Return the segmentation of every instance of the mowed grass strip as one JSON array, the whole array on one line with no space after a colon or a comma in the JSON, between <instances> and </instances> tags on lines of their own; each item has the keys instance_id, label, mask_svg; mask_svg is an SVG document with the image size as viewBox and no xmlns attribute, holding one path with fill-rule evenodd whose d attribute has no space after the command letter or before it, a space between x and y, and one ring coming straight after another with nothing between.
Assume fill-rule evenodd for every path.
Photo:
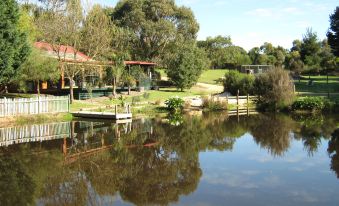
<instances>
[{"instance_id":1,"label":"mowed grass strip","mask_svg":"<svg viewBox=\"0 0 339 206\"><path fill-rule=\"evenodd\" d=\"M215 69L213 70L205 70L200 77L198 81L198 82L210 84L218 84L217 81L219 79L224 77L225 75L229 70L225 69Z\"/></svg>"},{"instance_id":2,"label":"mowed grass strip","mask_svg":"<svg viewBox=\"0 0 339 206\"><path fill-rule=\"evenodd\" d=\"M329 80L327 84L327 77L325 76L304 76L305 79L301 80L297 80L295 81L296 89L298 92L304 92L323 93L327 92L334 93L339 93L339 77L335 76L329 76ZM313 81L311 85L309 79L310 79Z\"/></svg>"}]
</instances>

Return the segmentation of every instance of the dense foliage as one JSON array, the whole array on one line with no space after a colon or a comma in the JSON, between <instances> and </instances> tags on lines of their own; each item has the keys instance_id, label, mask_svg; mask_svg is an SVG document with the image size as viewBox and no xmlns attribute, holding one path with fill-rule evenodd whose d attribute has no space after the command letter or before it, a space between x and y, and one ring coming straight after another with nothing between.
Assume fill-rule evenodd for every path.
<instances>
[{"instance_id":1,"label":"dense foliage","mask_svg":"<svg viewBox=\"0 0 339 206\"><path fill-rule=\"evenodd\" d=\"M329 30L327 34L329 44L331 47L336 57L339 57L339 6L338 6L330 17L330 26Z\"/></svg>"},{"instance_id":2,"label":"dense foliage","mask_svg":"<svg viewBox=\"0 0 339 206\"><path fill-rule=\"evenodd\" d=\"M265 73L260 75L255 79L254 88L254 92L258 97L258 102L260 107L264 110L279 110L286 107L286 106L291 105L294 100L295 95L294 92L294 87L293 82L290 76L288 71L278 68Z\"/></svg>"},{"instance_id":3,"label":"dense foliage","mask_svg":"<svg viewBox=\"0 0 339 206\"><path fill-rule=\"evenodd\" d=\"M15 0L2 0L0 3L0 90L5 89L7 85L11 82L17 73L21 64L24 62L29 54L30 50L26 34L20 30L19 23L20 14L19 11L19 6Z\"/></svg>"},{"instance_id":4,"label":"dense foliage","mask_svg":"<svg viewBox=\"0 0 339 206\"><path fill-rule=\"evenodd\" d=\"M224 68L235 68L241 65L247 64L251 64L251 61L247 53L243 48L233 45L230 37L228 37L218 36L213 38L209 36L206 40L197 42L198 47L204 49L206 52L211 62L211 65L213 69L219 68L223 69Z\"/></svg>"},{"instance_id":5,"label":"dense foliage","mask_svg":"<svg viewBox=\"0 0 339 206\"><path fill-rule=\"evenodd\" d=\"M128 49L133 59L138 60L148 60L157 61L161 63L165 56L170 52L170 48L174 46L179 45L184 42L195 40L199 27L193 13L189 8L177 6L174 0L122 0L118 2L111 15L114 22L117 26L127 30L128 36L125 40L129 46Z\"/></svg>"},{"instance_id":6,"label":"dense foliage","mask_svg":"<svg viewBox=\"0 0 339 206\"><path fill-rule=\"evenodd\" d=\"M306 98L299 99L295 101L292 105L292 109L295 110L299 110L316 111L320 111L324 109L325 105L323 98L319 97L304 97Z\"/></svg>"},{"instance_id":7,"label":"dense foliage","mask_svg":"<svg viewBox=\"0 0 339 206\"><path fill-rule=\"evenodd\" d=\"M233 95L237 95L239 90L239 94L242 95L253 94L253 89L254 81L255 79L253 75L244 74L234 70L231 71L225 74L225 78L223 81L224 89L226 92L230 92Z\"/></svg>"},{"instance_id":8,"label":"dense foliage","mask_svg":"<svg viewBox=\"0 0 339 206\"><path fill-rule=\"evenodd\" d=\"M174 111L175 112L181 110L183 107L185 102L184 101L184 100L178 97L172 97L165 101L165 104L170 111Z\"/></svg>"},{"instance_id":9,"label":"dense foliage","mask_svg":"<svg viewBox=\"0 0 339 206\"><path fill-rule=\"evenodd\" d=\"M57 60L55 59L49 58L43 55L39 50L35 49L33 49L27 60L21 66L17 80L22 90L25 90L26 84L27 81L31 81L34 82L37 87L37 91L39 95L40 92L39 87L39 83L42 81L55 81L59 79L60 77L59 69Z\"/></svg>"},{"instance_id":10,"label":"dense foliage","mask_svg":"<svg viewBox=\"0 0 339 206\"><path fill-rule=\"evenodd\" d=\"M174 51L170 57L167 62L167 74L171 81L176 87L182 91L190 88L195 84L196 84L202 72L206 67L206 60L204 51L194 45L186 44L181 46L178 50Z\"/></svg>"}]
</instances>

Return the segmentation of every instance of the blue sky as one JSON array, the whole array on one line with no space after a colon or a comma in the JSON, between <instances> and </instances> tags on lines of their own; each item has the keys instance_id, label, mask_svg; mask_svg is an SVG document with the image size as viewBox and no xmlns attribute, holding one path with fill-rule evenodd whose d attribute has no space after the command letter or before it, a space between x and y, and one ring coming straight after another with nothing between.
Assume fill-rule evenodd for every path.
<instances>
[{"instance_id":1,"label":"blue sky","mask_svg":"<svg viewBox=\"0 0 339 206\"><path fill-rule=\"evenodd\" d=\"M334 10L336 6L339 6L338 0L246 0L176 0L176 4L186 6L192 9L200 25L200 30L198 34L198 39L204 39L209 36L224 35L230 35L234 44L241 46L248 50L255 46L259 46L266 42L270 42L276 45L280 45L286 48L290 48L294 39L301 39L307 27L312 27L313 31L317 32L320 39L325 38L327 30L329 26L329 16ZM92 0L93 2L109 6L114 6L118 0Z\"/></svg>"}]
</instances>

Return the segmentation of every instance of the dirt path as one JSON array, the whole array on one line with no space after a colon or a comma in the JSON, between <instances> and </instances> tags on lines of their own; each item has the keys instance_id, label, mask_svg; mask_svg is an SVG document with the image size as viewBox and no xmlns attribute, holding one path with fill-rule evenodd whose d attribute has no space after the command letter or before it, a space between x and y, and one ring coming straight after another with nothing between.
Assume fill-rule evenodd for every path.
<instances>
[{"instance_id":1,"label":"dirt path","mask_svg":"<svg viewBox=\"0 0 339 206\"><path fill-rule=\"evenodd\" d=\"M219 93L223 92L223 88L224 90L223 86L210 84L204 83L197 83L195 87L198 87L199 89L206 90L206 91Z\"/></svg>"}]
</instances>

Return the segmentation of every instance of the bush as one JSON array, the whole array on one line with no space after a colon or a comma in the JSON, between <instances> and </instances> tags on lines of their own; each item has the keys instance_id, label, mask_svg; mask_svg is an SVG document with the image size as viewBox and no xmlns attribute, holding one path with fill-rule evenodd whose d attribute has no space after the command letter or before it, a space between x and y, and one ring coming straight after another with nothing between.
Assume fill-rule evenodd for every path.
<instances>
[{"instance_id":1,"label":"bush","mask_svg":"<svg viewBox=\"0 0 339 206\"><path fill-rule=\"evenodd\" d=\"M160 101L159 99L155 101L155 105L160 105L161 103L161 99Z\"/></svg>"},{"instance_id":2,"label":"bush","mask_svg":"<svg viewBox=\"0 0 339 206\"><path fill-rule=\"evenodd\" d=\"M182 91L191 87L196 84L204 68L206 68L208 60L204 51L196 46L195 44L183 44L180 48L173 52L173 53L168 60L166 60L167 64L167 68L166 72L170 80L176 87Z\"/></svg>"},{"instance_id":3,"label":"bush","mask_svg":"<svg viewBox=\"0 0 339 206\"><path fill-rule=\"evenodd\" d=\"M275 110L275 111L283 109L289 106L293 103L295 97L293 81L289 75L289 72L281 68L277 68L271 70L266 73L260 75L255 79L254 88L254 92L258 97L258 103L259 109L266 110Z\"/></svg>"},{"instance_id":4,"label":"bush","mask_svg":"<svg viewBox=\"0 0 339 206\"><path fill-rule=\"evenodd\" d=\"M325 107L325 102L323 98L317 97L304 97L306 98L299 99L292 104L292 110L296 110L311 111L322 111Z\"/></svg>"},{"instance_id":5,"label":"bush","mask_svg":"<svg viewBox=\"0 0 339 206\"><path fill-rule=\"evenodd\" d=\"M146 99L146 100L150 98L150 93L147 93L147 92L143 94L143 98Z\"/></svg>"},{"instance_id":6,"label":"bush","mask_svg":"<svg viewBox=\"0 0 339 206\"><path fill-rule=\"evenodd\" d=\"M184 100L178 97L173 97L165 101L165 104L169 110L177 112L175 111L177 111L182 109L185 102Z\"/></svg>"},{"instance_id":7,"label":"bush","mask_svg":"<svg viewBox=\"0 0 339 206\"><path fill-rule=\"evenodd\" d=\"M225 74L225 78L223 81L224 91L230 92L233 95L237 95L237 91L239 90L240 95L243 95L252 94L253 92L254 79L255 79L253 75L244 74L234 70L235 71L229 71L231 72Z\"/></svg>"},{"instance_id":8,"label":"bush","mask_svg":"<svg viewBox=\"0 0 339 206\"><path fill-rule=\"evenodd\" d=\"M203 108L211 111L226 110L227 110L228 107L227 102L223 101L214 100L213 98L205 97L203 98L203 102L202 106Z\"/></svg>"},{"instance_id":9,"label":"bush","mask_svg":"<svg viewBox=\"0 0 339 206\"><path fill-rule=\"evenodd\" d=\"M140 96L136 96L132 97L132 105L134 105L139 102L141 101L141 100Z\"/></svg>"}]
</instances>

